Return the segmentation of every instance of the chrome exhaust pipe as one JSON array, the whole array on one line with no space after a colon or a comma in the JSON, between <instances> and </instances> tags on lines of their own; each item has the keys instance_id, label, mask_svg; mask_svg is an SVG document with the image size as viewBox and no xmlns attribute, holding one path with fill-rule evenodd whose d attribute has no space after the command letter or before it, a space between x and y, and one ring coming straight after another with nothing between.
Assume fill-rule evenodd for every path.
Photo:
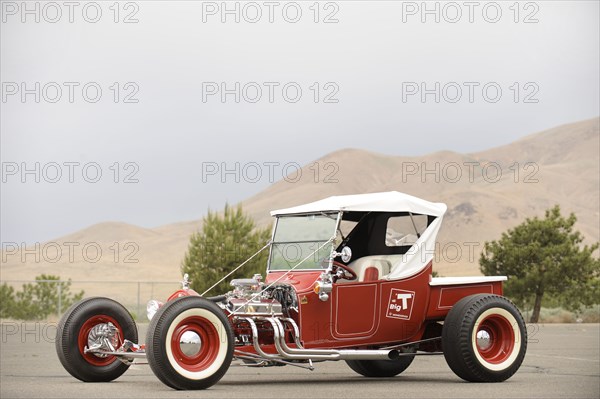
<instances>
[{"instance_id":1,"label":"chrome exhaust pipe","mask_svg":"<svg viewBox=\"0 0 600 399\"><path fill-rule=\"evenodd\" d=\"M312 349L295 349L289 348L285 342L284 330L280 321L274 318L261 318L262 320L266 320L272 325L274 334L274 340L275 346L279 354L286 359L301 360L337 360L338 354L336 350Z\"/></svg>"},{"instance_id":2,"label":"chrome exhaust pipe","mask_svg":"<svg viewBox=\"0 0 600 399\"><path fill-rule=\"evenodd\" d=\"M244 320L249 323L252 333L252 339L254 348L258 355L265 359L279 359L280 356L272 354L268 354L263 351L258 341L258 330L256 324L252 318L248 317L240 317L241 320Z\"/></svg>"},{"instance_id":3,"label":"chrome exhaust pipe","mask_svg":"<svg viewBox=\"0 0 600 399\"><path fill-rule=\"evenodd\" d=\"M339 350L340 355L339 359L342 360L395 360L399 358L399 352L396 350Z\"/></svg>"},{"instance_id":4,"label":"chrome exhaust pipe","mask_svg":"<svg viewBox=\"0 0 600 399\"><path fill-rule=\"evenodd\" d=\"M398 350L360 350L346 349L338 350L316 349L304 349L299 345L298 334L298 328L294 321L290 319L284 319L292 325L296 336L295 341L299 348L290 348L285 341L284 328L280 320L276 318L259 318L269 322L273 326L275 347L280 355L287 359L302 360L306 360L310 359L315 360L396 360L399 356Z\"/></svg>"}]
</instances>

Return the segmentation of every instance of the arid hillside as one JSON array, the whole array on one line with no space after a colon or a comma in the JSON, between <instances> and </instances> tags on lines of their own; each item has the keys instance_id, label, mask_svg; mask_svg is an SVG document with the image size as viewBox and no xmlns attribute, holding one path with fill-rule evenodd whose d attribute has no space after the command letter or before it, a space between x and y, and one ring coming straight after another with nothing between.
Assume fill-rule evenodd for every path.
<instances>
[{"instance_id":1,"label":"arid hillside","mask_svg":"<svg viewBox=\"0 0 600 399\"><path fill-rule=\"evenodd\" d=\"M587 243L600 240L600 164L599 119L595 118L539 132L507 145L472 154L465 154L443 151L417 157L388 156L355 149L344 149L329 154L303 167L301 176L292 176L277 182L242 204L261 226L271 223L269 210L296 205L333 195L397 190L432 201L447 203L448 211L439 239L440 246L435 269L443 276L477 274L479 253L485 241L498 238L502 232L529 217L543 216L544 210L556 204L560 205L564 214L575 213L578 218L577 228L585 235ZM3 253L1 280L30 279L42 273L55 274L75 280L175 281L180 279L180 263L186 250L190 234L200 228L202 221L194 220L147 229L118 222L101 223L52 241L50 245L41 244L39 260L30 254L24 257L19 253ZM64 243L71 243L72 255ZM99 247L102 256L96 255Z\"/></svg>"}]
</instances>

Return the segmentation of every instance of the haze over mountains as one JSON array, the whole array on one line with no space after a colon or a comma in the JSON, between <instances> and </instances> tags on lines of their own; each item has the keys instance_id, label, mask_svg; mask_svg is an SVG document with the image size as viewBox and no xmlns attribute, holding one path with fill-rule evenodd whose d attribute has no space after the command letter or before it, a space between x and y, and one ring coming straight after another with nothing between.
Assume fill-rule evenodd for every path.
<instances>
[{"instance_id":1,"label":"haze over mountains","mask_svg":"<svg viewBox=\"0 0 600 399\"><path fill-rule=\"evenodd\" d=\"M547 208L559 203L564 214L575 213L578 219L577 227L590 243L600 240L600 118L595 118L536 133L504 146L469 154L441 151L418 157L389 156L356 149L345 149L333 152L303 167L301 177L295 175L275 183L263 191L243 202L244 209L262 226L273 222L268 211L313 201L332 195L350 194L396 190L435 202L445 202L449 207L438 241L440 245L434 269L444 276L478 274L478 258L484 242L499 238L503 231L520 223L527 217L542 216ZM180 264L187 248L190 234L201 228L201 219L148 229L119 222L102 222L51 242L56 244L40 245L37 261L33 253L23 257L20 253L2 253L1 280L29 280L42 273L58 275L76 280L176 281L180 279ZM418 139L399 134L397 143L390 143L390 151L402 152L402 140ZM99 246L103 252L98 258L96 251Z\"/></svg>"}]
</instances>

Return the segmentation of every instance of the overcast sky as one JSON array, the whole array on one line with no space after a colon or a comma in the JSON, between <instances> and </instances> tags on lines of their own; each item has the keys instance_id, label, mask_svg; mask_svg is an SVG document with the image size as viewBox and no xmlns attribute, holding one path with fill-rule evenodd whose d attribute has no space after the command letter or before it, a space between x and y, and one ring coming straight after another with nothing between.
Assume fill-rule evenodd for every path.
<instances>
[{"instance_id":1,"label":"overcast sky","mask_svg":"<svg viewBox=\"0 0 600 399\"><path fill-rule=\"evenodd\" d=\"M599 115L599 10L597 1L476 2L469 4L428 2L424 11L422 2L360 1L236 2L208 2L174 1L96 2L55 3L2 1L1 48L1 159L2 163L1 242L36 242L55 238L102 221L121 221L147 227L203 217L208 207L220 209L226 201L237 203L270 185L267 166L258 181L236 183L234 176L206 175L214 167L274 162L274 178L281 179L284 163L305 164L335 150L352 147L393 155L419 155L441 150L472 152L506 144L527 134Z\"/></svg>"}]
</instances>

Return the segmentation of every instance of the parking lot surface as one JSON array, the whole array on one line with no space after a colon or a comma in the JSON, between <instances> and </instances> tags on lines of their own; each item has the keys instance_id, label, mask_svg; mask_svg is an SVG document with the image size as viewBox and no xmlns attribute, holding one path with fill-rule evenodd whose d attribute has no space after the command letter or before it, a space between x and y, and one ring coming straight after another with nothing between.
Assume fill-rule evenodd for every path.
<instances>
[{"instance_id":1,"label":"parking lot surface","mask_svg":"<svg viewBox=\"0 0 600 399\"><path fill-rule=\"evenodd\" d=\"M502 383L488 384L465 382L456 377L446 364L443 356L419 356L406 371L395 378L369 379L355 374L343 361L318 363L314 372L293 367L250 368L242 366L233 366L218 384L205 391L175 391L162 384L147 365L134 365L119 379L110 383L83 383L70 376L62 367L57 358L54 345L55 324L6 322L2 324L2 338L0 352L0 398L256 398L596 398L600 397L600 330L597 324L529 325L528 351L522 367L512 378ZM140 330L143 337L146 325L141 325Z\"/></svg>"}]
</instances>

